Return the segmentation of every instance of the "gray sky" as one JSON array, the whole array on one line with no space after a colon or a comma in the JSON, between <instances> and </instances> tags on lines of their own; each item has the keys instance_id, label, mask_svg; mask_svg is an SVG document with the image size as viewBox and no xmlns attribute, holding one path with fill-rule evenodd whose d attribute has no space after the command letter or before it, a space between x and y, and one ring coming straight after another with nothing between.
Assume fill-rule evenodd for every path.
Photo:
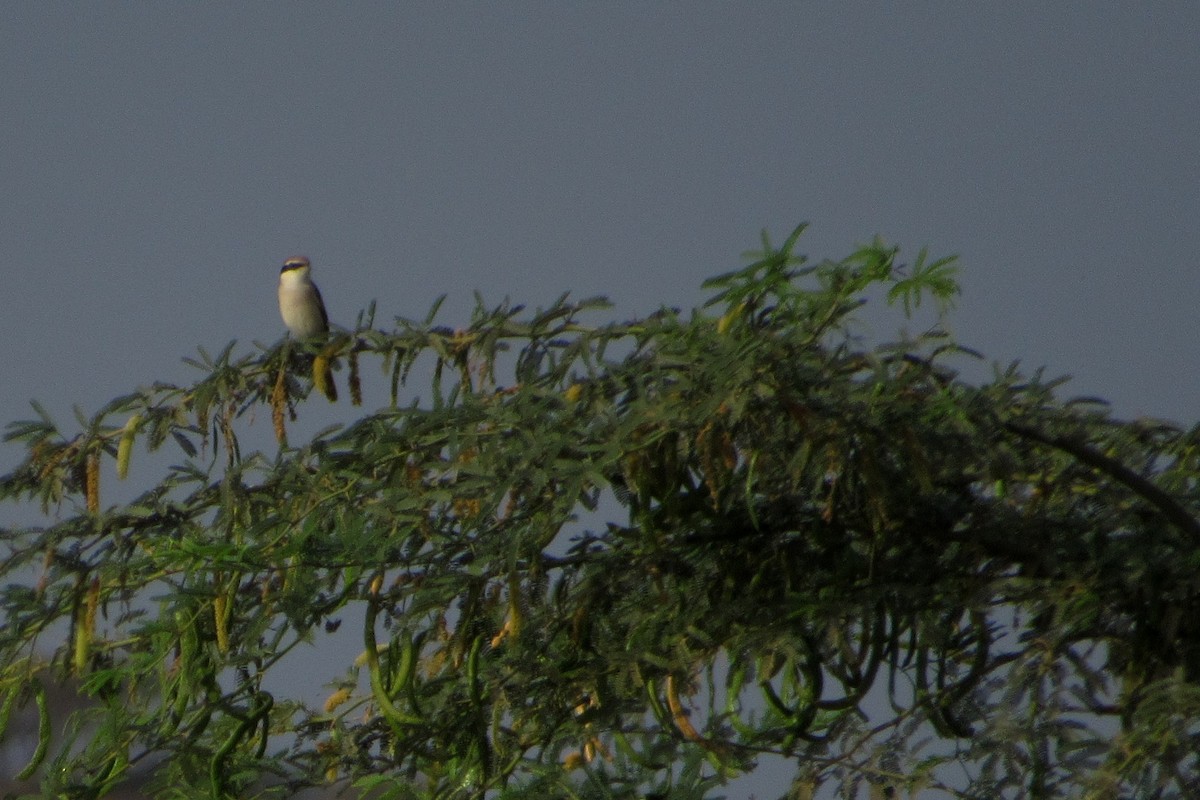
<instances>
[{"instance_id":1,"label":"gray sky","mask_svg":"<svg viewBox=\"0 0 1200 800\"><path fill-rule=\"evenodd\" d=\"M701 300L700 280L736 265L765 226L780 240L799 220L813 223L802 250L839 258L877 233L907 249L961 254L965 293L952 320L955 333L990 356L1076 375L1074 390L1112 398L1119 412L1192 419L1200 381L1193 309L1200 292L1200 46L1200 4L827 4L353 4L17 4L0 29L0 255L6 287L0 331L10 354L0 396L4 420L27 416L30 396L63 410L76 401L90 409L142 382L193 378L179 358L235 339L273 341L282 334L273 293L281 260L296 251L312 256L332 317L346 325L374 297L382 317L422 315L436 296L447 293L446 322L465 320L473 290L537 305L565 292L609 295L621 317Z\"/></svg>"},{"instance_id":2,"label":"gray sky","mask_svg":"<svg viewBox=\"0 0 1200 800\"><path fill-rule=\"evenodd\" d=\"M151 380L187 381L199 375L179 361L200 347L275 341L284 333L273 298L279 265L288 254L309 254L333 319L347 326L371 299L378 299L381 322L423 315L437 295L450 295L442 320L465 322L475 288L488 297L545 305L562 292L609 295L620 318L702 301L701 280L735 266L765 226L780 240L801 220L813 223L801 249L816 257L842 257L877 233L914 255L921 246L962 256L964 294L951 321L955 334L990 357L1077 376L1066 392L1109 397L1120 414L1195 420L1200 378L1194 307L1200 292L1200 3L875 3L501 4L73 4L47 2L7 5L0 33L0 252L5 287L0 332L8 353L0 394L3 421L27 417L30 397L61 413L77 402L88 410Z\"/></svg>"}]
</instances>

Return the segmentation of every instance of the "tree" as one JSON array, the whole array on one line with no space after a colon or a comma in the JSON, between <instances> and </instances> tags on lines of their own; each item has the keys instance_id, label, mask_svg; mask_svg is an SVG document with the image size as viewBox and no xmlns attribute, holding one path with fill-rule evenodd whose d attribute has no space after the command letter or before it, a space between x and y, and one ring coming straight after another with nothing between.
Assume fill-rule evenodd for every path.
<instances>
[{"instance_id":1,"label":"tree","mask_svg":"<svg viewBox=\"0 0 1200 800\"><path fill-rule=\"evenodd\" d=\"M1056 382L1006 369L980 387L959 379L952 364L972 356L941 331L869 347L855 333L854 316L868 295L912 311L925 299L943 309L957 291L950 258L899 264L897 249L876 241L840 261L808 262L794 251L803 226L776 249L767 240L749 267L709 280L711 310L596 326L587 322L605 303L560 301L542 312L480 305L464 329L400 320L395 331L376 330L371 312L352 330L319 347L285 343L250 355L201 356L205 376L192 386L157 385L114 400L69 434L44 415L8 428L27 456L0 484L2 497L58 511L46 525L5 531L0 724L17 708L42 708L40 742L21 775L38 781L40 796L101 797L141 768L155 797L284 797L320 785L391 798L717 798L721 786L773 755L794 765L786 797L1200 797L1200 552L1198 432L1154 421L1116 421L1095 400L1057 400ZM379 362L390 385L390 404L292 446L286 440L310 381L340 359L355 406L363 402L359 363ZM286 656L342 627L357 637L320 708L270 682ZM182 459L130 503L103 504L99 476L110 459L123 477L138 441ZM64 723L43 704L47 689L71 677L87 703ZM277 445L246 447L268 409ZM401 401L423 377L429 389L411 402Z\"/></svg>"}]
</instances>

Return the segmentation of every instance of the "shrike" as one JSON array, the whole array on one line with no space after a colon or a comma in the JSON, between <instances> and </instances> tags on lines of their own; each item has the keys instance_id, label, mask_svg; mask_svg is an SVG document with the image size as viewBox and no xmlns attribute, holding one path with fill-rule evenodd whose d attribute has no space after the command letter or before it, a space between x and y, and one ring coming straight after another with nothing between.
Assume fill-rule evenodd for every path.
<instances>
[{"instance_id":1,"label":"shrike","mask_svg":"<svg viewBox=\"0 0 1200 800\"><path fill-rule=\"evenodd\" d=\"M278 295L281 316L290 333L298 339L326 338L329 330L328 317L320 292L311 278L311 265L309 259L301 256L287 259L281 268ZM338 398L331 370L326 362L326 368L319 373L314 372L314 378L319 388L331 402Z\"/></svg>"},{"instance_id":2,"label":"shrike","mask_svg":"<svg viewBox=\"0 0 1200 800\"><path fill-rule=\"evenodd\" d=\"M328 316L318 288L311 278L311 264L307 257L293 257L286 260L281 270L278 297L281 316L285 324L294 337L305 339L328 333Z\"/></svg>"}]
</instances>

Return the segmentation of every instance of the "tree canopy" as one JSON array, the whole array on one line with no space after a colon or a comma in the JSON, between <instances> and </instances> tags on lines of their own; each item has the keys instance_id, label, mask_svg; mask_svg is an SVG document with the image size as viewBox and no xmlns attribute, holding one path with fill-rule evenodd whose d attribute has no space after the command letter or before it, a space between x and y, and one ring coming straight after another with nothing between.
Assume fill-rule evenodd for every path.
<instances>
[{"instance_id":1,"label":"tree canopy","mask_svg":"<svg viewBox=\"0 0 1200 800\"><path fill-rule=\"evenodd\" d=\"M1200 431L1151 420L1118 421L1096 399L1061 400L1058 381L999 367L990 381L969 383L955 371L973 355L939 327L889 343L868 343L854 324L867 297L911 313L924 302L944 310L957 291L953 259L900 259L899 250L877 240L843 259L812 262L796 252L802 226L777 247L765 240L750 265L706 282L712 300L691 314L668 309L638 321L597 323L606 303L563 299L545 310L479 304L469 326L399 319L389 331L375 325L373 310L330 340L200 356L196 383L144 387L63 428L46 415L9 425L7 438L27 448L22 463L0 481L0 497L10 504L40 503L46 524L5 529L0 647L0 729L25 712L39 715L39 734L19 777L36 797L103 797L137 777L152 797L288 797L311 786L385 798L710 798L769 759L789 766L775 797L1200 797ZM330 676L326 699L292 695L280 675L290 655L334 639L355 642ZM298 443L288 438L331 362L342 368L344 422ZM174 460L128 502L106 502L100 475L124 476L149 449ZM70 715L54 713L46 694L66 682L82 699ZM359 368L382 368L377 398Z\"/></svg>"}]
</instances>

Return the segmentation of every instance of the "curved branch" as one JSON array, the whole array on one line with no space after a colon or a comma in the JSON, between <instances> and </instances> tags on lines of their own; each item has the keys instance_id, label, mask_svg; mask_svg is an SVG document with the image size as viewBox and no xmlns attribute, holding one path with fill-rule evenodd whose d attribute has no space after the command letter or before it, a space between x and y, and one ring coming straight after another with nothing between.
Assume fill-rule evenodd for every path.
<instances>
[{"instance_id":1,"label":"curved branch","mask_svg":"<svg viewBox=\"0 0 1200 800\"><path fill-rule=\"evenodd\" d=\"M1083 463L1104 473L1121 483L1155 507L1172 523L1196 543L1200 544L1200 522L1164 490L1118 461L1107 456L1083 442L1068 437L1051 435L1017 423L1006 422L1002 425L1007 431L1023 438L1056 448L1073 456Z\"/></svg>"}]
</instances>

